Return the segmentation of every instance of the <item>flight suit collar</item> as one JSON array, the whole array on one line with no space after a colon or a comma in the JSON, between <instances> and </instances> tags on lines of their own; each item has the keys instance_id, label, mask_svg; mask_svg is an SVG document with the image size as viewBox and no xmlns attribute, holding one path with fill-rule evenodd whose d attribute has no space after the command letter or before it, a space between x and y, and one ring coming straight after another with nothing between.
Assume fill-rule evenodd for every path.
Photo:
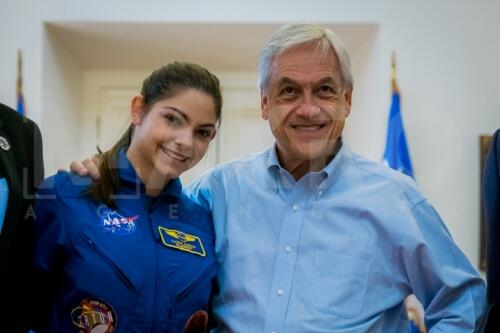
<instances>
[{"instance_id":1,"label":"flight suit collar","mask_svg":"<svg viewBox=\"0 0 500 333\"><path fill-rule=\"evenodd\" d=\"M125 146L119 150L117 158L118 160L118 167L120 179L125 183L124 185L128 184L134 186L140 186L141 192L145 192L145 186L139 178L134 168L128 159L126 153ZM175 178L171 180L159 195L159 197L170 196L179 199L182 194L182 186L179 178Z\"/></svg>"}]
</instances>

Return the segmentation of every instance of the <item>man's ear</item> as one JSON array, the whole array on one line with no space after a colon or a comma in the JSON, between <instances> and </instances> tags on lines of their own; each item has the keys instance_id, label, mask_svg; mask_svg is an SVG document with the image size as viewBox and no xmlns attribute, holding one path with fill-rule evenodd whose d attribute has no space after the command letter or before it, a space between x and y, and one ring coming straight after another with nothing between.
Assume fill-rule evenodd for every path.
<instances>
[{"instance_id":1,"label":"man's ear","mask_svg":"<svg viewBox=\"0 0 500 333\"><path fill-rule=\"evenodd\" d=\"M351 110L352 100L352 96L353 88L352 86L350 87L345 89L344 93L345 105L345 117L349 116Z\"/></svg>"},{"instance_id":2,"label":"man's ear","mask_svg":"<svg viewBox=\"0 0 500 333\"><path fill-rule=\"evenodd\" d=\"M132 123L135 125L140 125L142 122L145 112L144 97L141 95L137 95L132 98L131 105L131 111Z\"/></svg>"},{"instance_id":3,"label":"man's ear","mask_svg":"<svg viewBox=\"0 0 500 333\"><path fill-rule=\"evenodd\" d=\"M265 89L261 89L261 116L264 120L268 120L269 118L269 95L263 90Z\"/></svg>"}]
</instances>

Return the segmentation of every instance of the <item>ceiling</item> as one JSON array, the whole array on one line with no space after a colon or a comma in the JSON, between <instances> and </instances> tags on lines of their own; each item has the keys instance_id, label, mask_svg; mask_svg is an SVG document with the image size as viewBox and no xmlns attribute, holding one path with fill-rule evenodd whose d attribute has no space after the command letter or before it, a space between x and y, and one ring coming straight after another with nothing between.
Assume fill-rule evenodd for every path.
<instances>
[{"instance_id":1,"label":"ceiling","mask_svg":"<svg viewBox=\"0 0 500 333\"><path fill-rule=\"evenodd\" d=\"M91 22L53 22L45 24L50 38L68 51L77 62L85 69L143 69L156 67L174 60L183 60L199 63L212 70L235 71L255 71L259 52L267 39L282 24L169 23ZM344 42L351 55L355 53L364 40L376 30L376 24L324 24L333 29Z\"/></svg>"}]
</instances>

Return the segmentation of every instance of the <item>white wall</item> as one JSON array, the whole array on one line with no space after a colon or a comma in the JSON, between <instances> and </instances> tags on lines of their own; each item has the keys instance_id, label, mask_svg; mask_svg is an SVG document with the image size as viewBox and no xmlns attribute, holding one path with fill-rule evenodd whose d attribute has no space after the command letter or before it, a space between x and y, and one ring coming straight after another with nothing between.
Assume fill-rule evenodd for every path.
<instances>
[{"instance_id":1,"label":"white wall","mask_svg":"<svg viewBox=\"0 0 500 333\"><path fill-rule=\"evenodd\" d=\"M42 62L41 108L42 112L38 122L43 131L44 155L45 169L52 173L61 168L65 168L70 160L80 158L80 128L81 114L82 70L79 64L75 62L73 57L58 40L57 36L48 29L42 31L44 44ZM28 72L24 76L29 77Z\"/></svg>"},{"instance_id":2,"label":"white wall","mask_svg":"<svg viewBox=\"0 0 500 333\"><path fill-rule=\"evenodd\" d=\"M212 2L202 8L199 1L103 1L90 0L83 2L55 0L41 2L34 0L3 0L0 6L0 40L2 47L0 54L0 101L15 106L16 53L19 46L24 50L25 94L30 116L41 124L47 152L59 150L70 159L74 156L71 151L79 145L67 137L67 132L56 132L52 126L58 118L72 134L79 118L64 114L66 108L77 105L78 96L68 96L65 101L57 101L58 89L64 89L43 76L43 71L50 65L42 61L48 40L42 22L53 21L222 22L226 21L247 23L308 21L332 23L376 23L378 28L363 46L367 54L357 53L353 59L355 67L355 86L353 110L346 129L346 136L354 150L378 160L383 150L389 101L390 52L397 50L399 82L403 94L402 107L407 135L418 184L441 214L457 242L473 262L477 263L478 255L479 185L478 136L500 127L500 96L497 92L500 67L495 64L500 57L500 43L497 35L500 30L499 1L445 0L402 1L394 0L362 1L300 1L284 3L280 1L254 1L242 3L228 0ZM72 64L70 68L71 73L78 76L78 64ZM48 161L53 167L62 161Z\"/></svg>"},{"instance_id":3,"label":"white wall","mask_svg":"<svg viewBox=\"0 0 500 333\"><path fill-rule=\"evenodd\" d=\"M387 55L391 47L398 50L400 83L404 96L403 102L404 118L418 183L444 218L454 237L474 262L478 262L479 216L479 173L479 134L492 133L500 125L500 95L494 92L499 88L496 78L500 75L500 67L494 62L500 55L500 45L497 34L500 29L498 17L500 6L499 1L425 1L404 5L398 1L390 3L392 10L384 15L380 33Z\"/></svg>"}]
</instances>

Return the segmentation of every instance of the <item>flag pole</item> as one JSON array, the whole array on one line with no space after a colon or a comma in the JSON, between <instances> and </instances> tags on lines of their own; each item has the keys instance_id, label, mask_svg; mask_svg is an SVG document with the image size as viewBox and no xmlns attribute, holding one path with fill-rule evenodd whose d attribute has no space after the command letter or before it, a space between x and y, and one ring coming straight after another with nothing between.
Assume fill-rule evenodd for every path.
<instances>
[{"instance_id":1,"label":"flag pole","mask_svg":"<svg viewBox=\"0 0 500 333\"><path fill-rule=\"evenodd\" d=\"M23 65L22 58L22 52L19 48L18 50L17 57L17 87L16 92L18 97L19 96L22 94L22 88L23 84L22 77L22 69Z\"/></svg>"},{"instance_id":2,"label":"flag pole","mask_svg":"<svg viewBox=\"0 0 500 333\"><path fill-rule=\"evenodd\" d=\"M17 104L17 110L21 115L25 115L26 111L25 109L25 105L23 93L23 82L22 77L23 67L22 52L19 48L18 50L17 57L17 82L16 86Z\"/></svg>"},{"instance_id":3,"label":"flag pole","mask_svg":"<svg viewBox=\"0 0 500 333\"><path fill-rule=\"evenodd\" d=\"M391 83L393 92L399 92L399 89L397 83L397 76L396 59L396 55L395 51L392 51L391 64Z\"/></svg>"}]
</instances>

